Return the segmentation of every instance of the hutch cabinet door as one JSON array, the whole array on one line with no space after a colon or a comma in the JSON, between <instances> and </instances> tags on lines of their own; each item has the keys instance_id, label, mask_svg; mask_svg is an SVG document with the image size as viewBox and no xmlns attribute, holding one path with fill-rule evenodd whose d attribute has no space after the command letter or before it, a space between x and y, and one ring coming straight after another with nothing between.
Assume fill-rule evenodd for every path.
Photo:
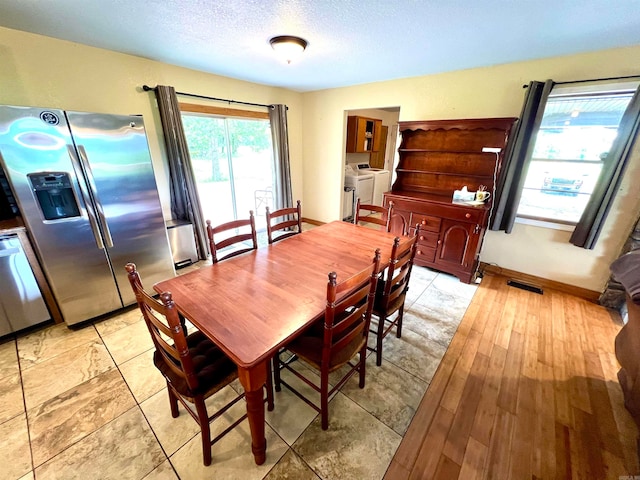
<instances>
[{"instance_id":1,"label":"hutch cabinet door","mask_svg":"<svg viewBox=\"0 0 640 480\"><path fill-rule=\"evenodd\" d=\"M441 228L437 255L436 264L442 263L464 268L470 267L474 263L475 246L478 240L478 235L474 233L476 229L474 224L469 224L451 220L443 219Z\"/></svg>"}]
</instances>

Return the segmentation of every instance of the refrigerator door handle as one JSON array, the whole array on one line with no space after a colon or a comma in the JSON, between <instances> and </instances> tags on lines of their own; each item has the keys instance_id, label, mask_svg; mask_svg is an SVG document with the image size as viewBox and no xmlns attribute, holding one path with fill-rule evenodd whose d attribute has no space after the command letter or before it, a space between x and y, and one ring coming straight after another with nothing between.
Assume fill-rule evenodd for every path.
<instances>
[{"instance_id":1,"label":"refrigerator door handle","mask_svg":"<svg viewBox=\"0 0 640 480\"><path fill-rule=\"evenodd\" d=\"M96 207L97 214L105 236L107 247L112 248L113 246L113 242L102 204L100 201L95 183L94 177L85 148L81 145L77 145L78 151L80 154L80 160L86 173L87 182L91 191Z\"/></svg>"},{"instance_id":2,"label":"refrigerator door handle","mask_svg":"<svg viewBox=\"0 0 640 480\"><path fill-rule=\"evenodd\" d=\"M89 195L88 191L86 190L83 171L80 165L73 145L67 145L67 149L73 168L78 179L82 179L78 181L79 188L86 208L85 207L89 220L89 224L93 233L98 249L104 250L104 243L98 227L97 221Z\"/></svg>"}]
</instances>

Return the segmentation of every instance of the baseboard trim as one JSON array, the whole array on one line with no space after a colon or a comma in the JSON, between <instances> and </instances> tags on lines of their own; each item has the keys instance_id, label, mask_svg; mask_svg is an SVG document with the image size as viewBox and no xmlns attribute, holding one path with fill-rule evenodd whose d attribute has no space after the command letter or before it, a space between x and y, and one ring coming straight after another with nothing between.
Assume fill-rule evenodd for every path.
<instances>
[{"instance_id":1,"label":"baseboard trim","mask_svg":"<svg viewBox=\"0 0 640 480\"><path fill-rule=\"evenodd\" d=\"M311 219L304 217L302 217L301 220L303 222L318 226L325 224L327 222L322 222L317 220Z\"/></svg>"},{"instance_id":2,"label":"baseboard trim","mask_svg":"<svg viewBox=\"0 0 640 480\"><path fill-rule=\"evenodd\" d=\"M601 292L594 291L587 289L535 276L512 270L507 269L480 261L479 268L480 272L504 276L514 280L528 284L537 286L541 288L548 288L556 290L582 298L593 303L599 303L599 299Z\"/></svg>"}]
</instances>

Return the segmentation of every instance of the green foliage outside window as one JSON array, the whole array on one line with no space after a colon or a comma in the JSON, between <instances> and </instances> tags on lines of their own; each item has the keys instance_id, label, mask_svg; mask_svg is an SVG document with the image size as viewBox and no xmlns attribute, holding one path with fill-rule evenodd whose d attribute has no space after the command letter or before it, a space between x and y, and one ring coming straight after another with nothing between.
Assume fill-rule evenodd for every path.
<instances>
[{"instance_id":1,"label":"green foliage outside window","mask_svg":"<svg viewBox=\"0 0 640 480\"><path fill-rule=\"evenodd\" d=\"M229 140L227 145L225 130L225 119L219 118L183 114L182 119L193 166L196 176L200 182L223 182L229 180L229 171L227 149L231 148L231 157L237 157L239 147L252 149L255 153L271 148L270 142L269 122L235 119L228 119Z\"/></svg>"}]
</instances>

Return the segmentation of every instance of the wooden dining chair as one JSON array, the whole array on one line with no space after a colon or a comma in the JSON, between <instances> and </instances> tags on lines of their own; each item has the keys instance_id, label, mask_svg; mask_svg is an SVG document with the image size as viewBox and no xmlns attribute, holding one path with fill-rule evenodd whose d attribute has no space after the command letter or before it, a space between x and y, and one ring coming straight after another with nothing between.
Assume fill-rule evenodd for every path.
<instances>
[{"instance_id":1,"label":"wooden dining chair","mask_svg":"<svg viewBox=\"0 0 640 480\"><path fill-rule=\"evenodd\" d=\"M165 378L167 386L172 417L176 418L179 414L178 400L200 426L204 466L211 465L211 447L219 440L247 417L246 413L211 440L210 423L222 415L230 408L244 397L244 392L238 395L210 416L206 408L205 400L232 382L237 376L237 367L215 344L199 331L187 335L170 292L161 293L158 301L144 291L140 277L134 263L128 263L125 268L139 307L152 338L155 348L153 359L155 365ZM271 379L271 369L269 365L266 389L266 400L269 410L273 410L273 391Z\"/></svg>"},{"instance_id":2,"label":"wooden dining chair","mask_svg":"<svg viewBox=\"0 0 640 480\"><path fill-rule=\"evenodd\" d=\"M358 371L360 388L364 388L367 341L380 261L380 251L376 250L373 261L368 268L351 278L338 284L336 272L328 273L327 302L324 317L284 347L320 373L320 385L303 374L304 370L294 368L297 362L282 361L279 352L274 357L274 382L276 391L280 391L283 385L321 414L321 423L323 431L328 428L328 400L352 376ZM320 406L308 399L283 379L280 374L280 369L286 369L299 378L320 394ZM343 377L329 390L329 374L346 365L349 367ZM353 360L359 354L358 361Z\"/></svg>"},{"instance_id":3,"label":"wooden dining chair","mask_svg":"<svg viewBox=\"0 0 640 480\"><path fill-rule=\"evenodd\" d=\"M395 326L397 338L401 338L403 317L406 295L408 291L411 272L417 248L420 228L416 224L415 235L400 247L401 237L395 237L391 257L387 266L382 273L383 277L379 278L373 310L373 315L377 317L378 323L370 332L375 334L375 347L368 348L376 353L376 365L380 367L382 360L382 346L383 340ZM389 318L395 313L394 318Z\"/></svg>"},{"instance_id":4,"label":"wooden dining chair","mask_svg":"<svg viewBox=\"0 0 640 480\"><path fill-rule=\"evenodd\" d=\"M266 215L268 243L271 244L302 232L301 202L298 199L296 207L279 209L271 212L268 206L266 208ZM271 222L275 220L275 224Z\"/></svg>"},{"instance_id":5,"label":"wooden dining chair","mask_svg":"<svg viewBox=\"0 0 640 480\"><path fill-rule=\"evenodd\" d=\"M361 203L359 197L356 204L356 208L354 216L354 224L360 224L364 223L380 225L382 230L389 231L391 216L392 218L393 207L393 203L386 207L370 204L365 204Z\"/></svg>"},{"instance_id":6,"label":"wooden dining chair","mask_svg":"<svg viewBox=\"0 0 640 480\"><path fill-rule=\"evenodd\" d=\"M257 249L257 237L254 214L253 210L251 210L249 219L241 219L221 224L217 226L213 227L210 220L206 220L206 226L213 263L236 256L249 251ZM225 252L221 250L229 247L235 247ZM238 233L239 229L244 229L244 233Z\"/></svg>"}]
</instances>

